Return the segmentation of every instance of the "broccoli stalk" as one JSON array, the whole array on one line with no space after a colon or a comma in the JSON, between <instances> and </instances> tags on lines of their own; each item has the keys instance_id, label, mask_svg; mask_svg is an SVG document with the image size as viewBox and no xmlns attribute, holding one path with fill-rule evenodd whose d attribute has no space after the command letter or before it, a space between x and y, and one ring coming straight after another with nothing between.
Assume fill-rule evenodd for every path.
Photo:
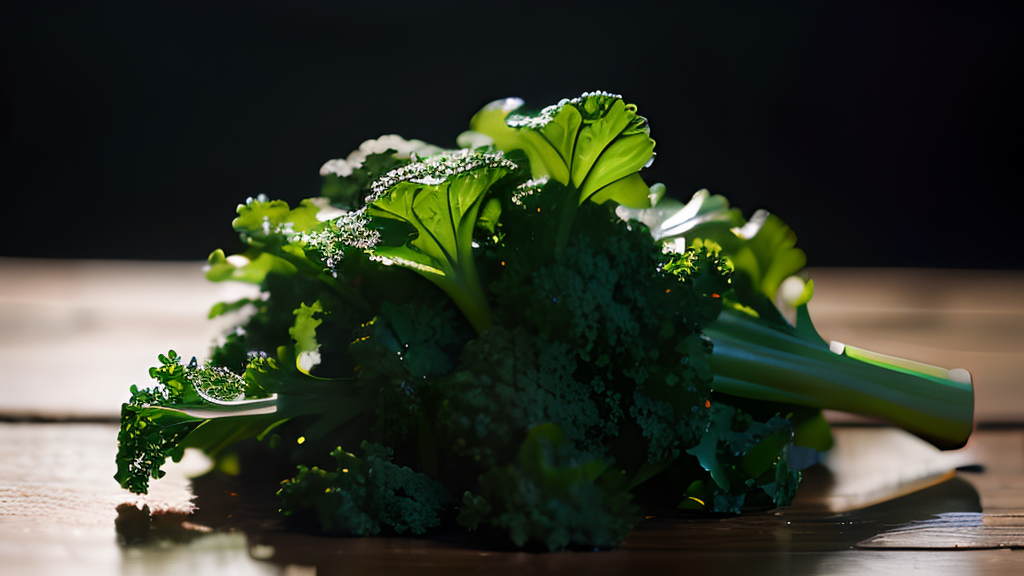
<instances>
[{"instance_id":1,"label":"broccoli stalk","mask_svg":"<svg viewBox=\"0 0 1024 576\"><path fill-rule=\"evenodd\" d=\"M842 411L885 419L943 449L954 449L964 446L972 430L973 414L973 393L970 374L961 369L947 370L872 352L834 342L830 346L822 340L801 337L796 331L761 321L744 312L726 309L705 331L715 344L709 363L715 375L713 387L716 391L747 398Z\"/></svg>"}]
</instances>

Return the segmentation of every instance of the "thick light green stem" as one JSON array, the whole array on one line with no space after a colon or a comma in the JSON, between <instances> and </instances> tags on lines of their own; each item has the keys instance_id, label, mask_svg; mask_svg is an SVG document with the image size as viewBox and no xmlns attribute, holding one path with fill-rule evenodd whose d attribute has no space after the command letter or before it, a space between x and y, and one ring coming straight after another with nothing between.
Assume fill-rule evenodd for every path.
<instances>
[{"instance_id":1,"label":"thick light green stem","mask_svg":"<svg viewBox=\"0 0 1024 576\"><path fill-rule=\"evenodd\" d=\"M554 254L556 259L560 259L564 253L570 240L570 235L579 205L579 192L574 188L569 186L566 190L560 211L554 249Z\"/></svg>"},{"instance_id":2,"label":"thick light green stem","mask_svg":"<svg viewBox=\"0 0 1024 576\"><path fill-rule=\"evenodd\" d=\"M969 374L961 370L950 371L854 348L809 341L781 328L775 328L741 313L727 310L705 330L715 345L710 361L714 376L713 389L732 395L842 411L884 419L944 449L956 449L965 444L973 428L973 389Z\"/></svg>"},{"instance_id":3,"label":"thick light green stem","mask_svg":"<svg viewBox=\"0 0 1024 576\"><path fill-rule=\"evenodd\" d=\"M424 274L425 277L432 281L449 295L469 321L479 335L492 326L492 315L484 292L479 280L471 255L462 256L462 265L459 271L449 267L443 277L431 274Z\"/></svg>"}]
</instances>

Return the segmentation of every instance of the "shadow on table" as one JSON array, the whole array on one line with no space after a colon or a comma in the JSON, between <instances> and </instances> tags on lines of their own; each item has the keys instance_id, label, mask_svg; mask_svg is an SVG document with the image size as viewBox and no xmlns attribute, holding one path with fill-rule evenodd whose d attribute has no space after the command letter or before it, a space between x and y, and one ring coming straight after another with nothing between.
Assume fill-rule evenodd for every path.
<instances>
[{"instance_id":1,"label":"shadow on table","mask_svg":"<svg viewBox=\"0 0 1024 576\"><path fill-rule=\"evenodd\" d=\"M187 547L218 534L245 534L235 544L270 573L294 574L301 566L318 575L408 572L446 574L485 570L489 574L532 572L582 572L600 574L676 569L701 570L786 568L813 571L822 562L830 563L859 543L891 530L950 513L981 513L977 490L958 476L894 500L842 514L830 514L812 506L799 506L763 513L738 516L699 516L672 511L652 516L639 525L619 549L601 552L538 553L513 549L506 537L441 530L428 536L348 538L330 537L287 530L277 512L277 502L264 485L213 474L194 480L197 509L193 514L151 515L132 506L119 508L118 531L126 554L132 554L138 564L140 551L177 545ZM809 494L826 491L832 479L826 468L817 466L807 470L804 488Z\"/></svg>"}]
</instances>

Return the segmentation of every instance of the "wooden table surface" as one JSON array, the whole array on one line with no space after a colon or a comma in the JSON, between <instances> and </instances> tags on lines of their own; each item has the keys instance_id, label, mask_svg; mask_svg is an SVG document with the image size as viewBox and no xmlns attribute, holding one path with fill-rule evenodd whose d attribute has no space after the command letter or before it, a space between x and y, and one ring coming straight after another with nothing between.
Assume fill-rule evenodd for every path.
<instances>
[{"instance_id":1,"label":"wooden table surface","mask_svg":"<svg viewBox=\"0 0 1024 576\"><path fill-rule=\"evenodd\" d=\"M138 501L113 482L117 411L131 383L146 384L146 372L157 354L174 347L180 354L202 356L220 328L204 320L207 307L240 288L203 282L200 264L21 260L0 258L0 574L33 574L334 574L589 573L938 574L1024 574L1024 409L1024 303L1024 272L877 269L816 269L811 313L823 337L947 367L968 368L975 379L977 430L965 449L942 453L900 431L835 414L837 444L825 463L809 470L794 506L768 513L726 518L654 517L639 526L618 551L545 554L505 550L489 542L445 534L431 538L324 538L281 531L267 508L272 505L229 479L187 477L204 466L201 458L187 459L156 485L146 502L159 520L145 532L149 541L131 544L119 541L117 529L139 521Z\"/></svg>"}]
</instances>

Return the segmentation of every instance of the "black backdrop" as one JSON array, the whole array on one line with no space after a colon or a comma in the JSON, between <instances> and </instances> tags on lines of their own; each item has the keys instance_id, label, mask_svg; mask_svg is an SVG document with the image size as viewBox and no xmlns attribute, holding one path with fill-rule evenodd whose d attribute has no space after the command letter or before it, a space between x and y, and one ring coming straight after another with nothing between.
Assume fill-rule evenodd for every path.
<instances>
[{"instance_id":1,"label":"black backdrop","mask_svg":"<svg viewBox=\"0 0 1024 576\"><path fill-rule=\"evenodd\" d=\"M204 2L140 2L130 3L7 2L0 10L0 256L96 258L201 259L216 247L239 248L230 226L236 204L259 193L292 201L318 193L320 164L346 154L364 140L392 132L450 147L472 114L489 100L518 95L536 108L592 89L622 93L650 122L659 158L644 175L683 199L702 187L724 195L747 213L767 207L793 226L813 265L1020 268L1018 211L1022 87L1020 2L892 2L786 3L750 8L701 1L654 9L641 4L490 2L476 4L369 2L250 2L231 7Z\"/></svg>"}]
</instances>

